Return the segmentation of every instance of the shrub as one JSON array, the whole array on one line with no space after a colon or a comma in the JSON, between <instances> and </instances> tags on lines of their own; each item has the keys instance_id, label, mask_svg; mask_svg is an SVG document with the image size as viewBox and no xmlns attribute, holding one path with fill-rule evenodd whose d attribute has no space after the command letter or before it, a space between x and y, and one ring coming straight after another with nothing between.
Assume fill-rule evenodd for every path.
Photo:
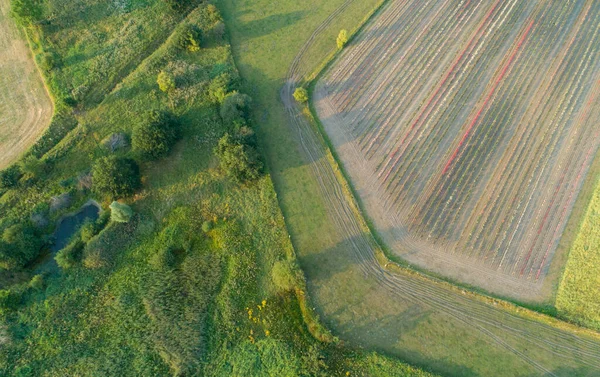
<instances>
[{"instance_id":1,"label":"shrub","mask_svg":"<svg viewBox=\"0 0 600 377\"><path fill-rule=\"evenodd\" d=\"M120 203L114 200L110 206L111 212L111 221L122 223L126 223L130 221L133 215L132 209L128 205Z\"/></svg>"},{"instance_id":2,"label":"shrub","mask_svg":"<svg viewBox=\"0 0 600 377\"><path fill-rule=\"evenodd\" d=\"M273 282L278 289L282 292L288 291L294 289L297 283L294 272L292 267L288 261L277 261L274 265L272 271L272 278Z\"/></svg>"},{"instance_id":3,"label":"shrub","mask_svg":"<svg viewBox=\"0 0 600 377\"><path fill-rule=\"evenodd\" d=\"M305 88L299 87L294 91L293 96L298 103L306 103L308 100L308 92Z\"/></svg>"},{"instance_id":4,"label":"shrub","mask_svg":"<svg viewBox=\"0 0 600 377\"><path fill-rule=\"evenodd\" d=\"M114 152L121 149L125 148L129 145L129 141L128 136L124 133L113 133L103 141L103 144L109 151Z\"/></svg>"},{"instance_id":5,"label":"shrub","mask_svg":"<svg viewBox=\"0 0 600 377\"><path fill-rule=\"evenodd\" d=\"M251 98L247 95L235 91L226 95L221 105L220 114L225 124L232 124L236 121L242 121L246 120L249 115L250 108L251 104Z\"/></svg>"},{"instance_id":6,"label":"shrub","mask_svg":"<svg viewBox=\"0 0 600 377\"><path fill-rule=\"evenodd\" d=\"M40 238L32 227L21 224L16 224L4 230L2 238L0 242L0 267L7 269L13 269L23 267L37 257L43 244Z\"/></svg>"},{"instance_id":7,"label":"shrub","mask_svg":"<svg viewBox=\"0 0 600 377\"><path fill-rule=\"evenodd\" d=\"M190 0L164 0L165 2L172 10L177 11L182 11L188 8L190 5L192 1Z\"/></svg>"},{"instance_id":8,"label":"shrub","mask_svg":"<svg viewBox=\"0 0 600 377\"><path fill-rule=\"evenodd\" d=\"M153 159L161 157L167 154L179 137L179 131L178 126L174 118L169 114L157 111L151 111L148 115L146 120L135 127L132 136L132 145L134 150L140 153L144 156Z\"/></svg>"},{"instance_id":9,"label":"shrub","mask_svg":"<svg viewBox=\"0 0 600 377\"><path fill-rule=\"evenodd\" d=\"M21 163L21 168L23 172L30 175L30 176L37 177L44 171L45 163L37 158L33 155L28 155Z\"/></svg>"},{"instance_id":10,"label":"shrub","mask_svg":"<svg viewBox=\"0 0 600 377\"><path fill-rule=\"evenodd\" d=\"M233 140L229 134L225 134L219 141L218 145L215 149L215 153L218 157L220 162L220 166L223 171L238 182L244 182L254 180L258 178L262 170L262 163L256 150L252 147Z\"/></svg>"},{"instance_id":11,"label":"shrub","mask_svg":"<svg viewBox=\"0 0 600 377\"><path fill-rule=\"evenodd\" d=\"M210 23L215 23L222 20L221 16L216 6L212 4L208 4L206 8L206 11L207 17Z\"/></svg>"},{"instance_id":12,"label":"shrub","mask_svg":"<svg viewBox=\"0 0 600 377\"><path fill-rule=\"evenodd\" d=\"M8 189L13 187L17 185L20 178L22 174L20 167L17 165L13 165L1 171L0 172L0 188Z\"/></svg>"},{"instance_id":13,"label":"shrub","mask_svg":"<svg viewBox=\"0 0 600 377\"><path fill-rule=\"evenodd\" d=\"M10 0L11 14L16 21L21 25L26 26L37 22L41 20L44 11L43 4L43 0Z\"/></svg>"},{"instance_id":14,"label":"shrub","mask_svg":"<svg viewBox=\"0 0 600 377\"><path fill-rule=\"evenodd\" d=\"M211 221L204 221L202 225L202 231L206 233L213 229L213 225Z\"/></svg>"},{"instance_id":15,"label":"shrub","mask_svg":"<svg viewBox=\"0 0 600 377\"><path fill-rule=\"evenodd\" d=\"M183 49L191 52L195 52L200 50L200 45L202 38L202 30L191 25L186 25L179 35L178 39L178 43L179 47Z\"/></svg>"},{"instance_id":16,"label":"shrub","mask_svg":"<svg viewBox=\"0 0 600 377\"><path fill-rule=\"evenodd\" d=\"M230 74L226 73L221 73L210 82L208 88L208 96L211 102L217 104L221 104L224 100L231 88L232 84L232 79Z\"/></svg>"},{"instance_id":17,"label":"shrub","mask_svg":"<svg viewBox=\"0 0 600 377\"><path fill-rule=\"evenodd\" d=\"M43 289L44 285L45 284L43 275L39 274L34 276L33 277L29 283L29 287L37 291L41 291Z\"/></svg>"},{"instance_id":18,"label":"shrub","mask_svg":"<svg viewBox=\"0 0 600 377\"><path fill-rule=\"evenodd\" d=\"M212 28L212 33L213 37L219 40L222 40L225 36L226 32L226 28L224 23L222 21L218 21Z\"/></svg>"},{"instance_id":19,"label":"shrub","mask_svg":"<svg viewBox=\"0 0 600 377\"><path fill-rule=\"evenodd\" d=\"M139 168L136 162L128 158L120 158L113 156L100 158L94 165L92 169L92 178L94 190L100 194L108 196L113 199L132 195L141 185Z\"/></svg>"},{"instance_id":20,"label":"shrub","mask_svg":"<svg viewBox=\"0 0 600 377\"><path fill-rule=\"evenodd\" d=\"M70 242L67 246L62 249L56 254L55 259L58 265L63 269L68 269L73 267L78 261L82 251L85 245L81 238L77 237L77 238Z\"/></svg>"},{"instance_id":21,"label":"shrub","mask_svg":"<svg viewBox=\"0 0 600 377\"><path fill-rule=\"evenodd\" d=\"M348 42L348 38L347 31L344 29L342 29L339 33L337 38L336 41L338 49L342 49L346 44Z\"/></svg>"},{"instance_id":22,"label":"shrub","mask_svg":"<svg viewBox=\"0 0 600 377\"><path fill-rule=\"evenodd\" d=\"M0 289L0 314L10 311L15 309L19 303L21 297L15 292L9 289Z\"/></svg>"},{"instance_id":23,"label":"shrub","mask_svg":"<svg viewBox=\"0 0 600 377\"><path fill-rule=\"evenodd\" d=\"M167 93L173 91L176 87L175 78L170 72L162 71L158 74L157 79L157 83L159 87L160 90Z\"/></svg>"}]
</instances>

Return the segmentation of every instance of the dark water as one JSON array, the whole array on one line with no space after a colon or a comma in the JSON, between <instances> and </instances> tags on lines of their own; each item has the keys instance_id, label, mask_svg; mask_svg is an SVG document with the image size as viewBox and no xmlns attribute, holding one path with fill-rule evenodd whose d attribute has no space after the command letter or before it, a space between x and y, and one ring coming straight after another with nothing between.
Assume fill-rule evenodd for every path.
<instances>
[{"instance_id":1,"label":"dark water","mask_svg":"<svg viewBox=\"0 0 600 377\"><path fill-rule=\"evenodd\" d=\"M66 246L69 242L74 234L86 221L95 221L99 216L99 208L94 204L87 204L77 213L63 218L59 223L57 228L54 234L55 242L52 248L52 252L57 252Z\"/></svg>"}]
</instances>

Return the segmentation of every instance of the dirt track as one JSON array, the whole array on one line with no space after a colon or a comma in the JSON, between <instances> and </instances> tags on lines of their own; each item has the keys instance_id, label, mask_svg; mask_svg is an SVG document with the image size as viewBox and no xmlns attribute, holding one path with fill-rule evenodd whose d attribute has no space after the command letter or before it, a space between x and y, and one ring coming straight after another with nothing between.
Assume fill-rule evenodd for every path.
<instances>
[{"instance_id":1,"label":"dirt track","mask_svg":"<svg viewBox=\"0 0 600 377\"><path fill-rule=\"evenodd\" d=\"M335 303L319 302L318 290L326 288L312 284L312 294L318 304L332 308L323 314L335 313L336 318L350 318L355 321L361 321L367 316L381 319L374 321L375 327L354 326L325 319L343 339L348 339L361 345L403 355L403 334L397 332L398 325L402 323L409 309L444 322L447 327L454 329L461 341L447 346L453 348L442 351L451 359L466 352L476 365L478 357L486 357L474 349L469 349L474 343L479 347L487 347L498 355L500 364L493 371L498 376L514 376L514 370L506 371L501 368L502 363L507 362L524 365L522 375L568 376L583 375L600 375L600 338L575 333L509 312L438 283L392 268L386 268L379 263L377 246L372 236L365 230L364 221L358 217L326 156L326 148L321 137L295 104L292 94L297 85L310 71L311 67L301 63L308 60L304 54L308 47L319 35L321 29L317 29L291 65L285 86L281 92L281 98L289 116L289 125L294 130L298 143L313 171L332 222L345 243L341 247L344 258L352 258L363 273L354 275L357 281L330 283L370 287L368 295L361 297L339 297ZM426 343L427 334L418 335ZM364 310L363 314L357 317L359 310ZM438 338L436 342L444 342L444 338ZM494 361L482 360L482 364ZM427 349L428 354L435 351Z\"/></svg>"},{"instance_id":2,"label":"dirt track","mask_svg":"<svg viewBox=\"0 0 600 377\"><path fill-rule=\"evenodd\" d=\"M53 107L45 87L32 59L29 48L13 22L9 17L9 0L0 0L0 170L12 163L38 139L48 125L53 112Z\"/></svg>"}]
</instances>

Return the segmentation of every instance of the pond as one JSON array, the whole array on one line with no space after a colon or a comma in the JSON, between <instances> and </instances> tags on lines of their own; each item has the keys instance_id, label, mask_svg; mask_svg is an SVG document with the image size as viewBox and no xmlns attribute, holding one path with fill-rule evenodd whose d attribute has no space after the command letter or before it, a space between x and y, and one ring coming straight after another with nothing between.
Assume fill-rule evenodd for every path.
<instances>
[{"instance_id":1,"label":"pond","mask_svg":"<svg viewBox=\"0 0 600 377\"><path fill-rule=\"evenodd\" d=\"M97 203L90 201L83 206L77 213L63 217L59 222L56 230L54 234L55 241L51 250L53 253L59 251L67 245L77 230L87 221L95 221L99 216L100 209Z\"/></svg>"}]
</instances>

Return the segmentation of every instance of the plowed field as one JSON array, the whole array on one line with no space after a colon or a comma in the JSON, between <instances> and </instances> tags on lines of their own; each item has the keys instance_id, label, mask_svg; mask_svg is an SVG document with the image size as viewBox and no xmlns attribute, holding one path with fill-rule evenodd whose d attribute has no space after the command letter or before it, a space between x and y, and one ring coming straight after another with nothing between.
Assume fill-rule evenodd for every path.
<instances>
[{"instance_id":1,"label":"plowed field","mask_svg":"<svg viewBox=\"0 0 600 377\"><path fill-rule=\"evenodd\" d=\"M317 83L313 98L316 111L347 172L369 218L391 250L410 263L459 281L522 300L537 300L569 215L600 143L600 4L596 1L556 1L398 0L389 2L346 49Z\"/></svg>"}]
</instances>

